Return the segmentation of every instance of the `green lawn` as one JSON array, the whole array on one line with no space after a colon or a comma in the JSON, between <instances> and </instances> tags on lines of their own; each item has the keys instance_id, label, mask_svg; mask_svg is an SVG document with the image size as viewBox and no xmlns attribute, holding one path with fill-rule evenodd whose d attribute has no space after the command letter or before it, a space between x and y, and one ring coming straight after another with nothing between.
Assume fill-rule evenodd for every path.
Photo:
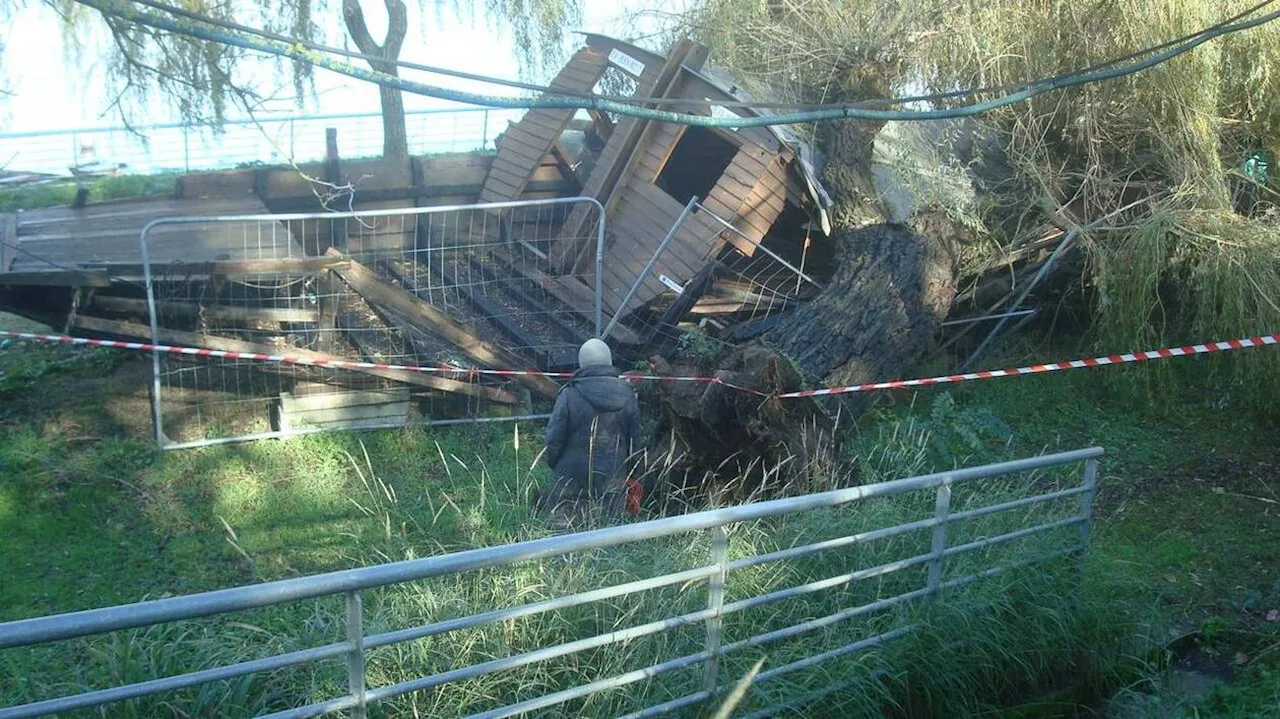
<instances>
[{"instance_id":1,"label":"green lawn","mask_svg":"<svg viewBox=\"0 0 1280 719\"><path fill-rule=\"evenodd\" d=\"M0 621L84 609L545 536L550 530L528 512L528 495L543 471L530 467L539 447L538 426L522 425L517 453L513 426L338 434L157 454L149 441L142 356L11 342L0 359ZM1194 400L1179 413L1142 410L1098 378L1106 369L976 383L944 394L934 390L872 413L845 443L845 457L865 481L1091 445L1106 447L1088 575L1091 606L1115 609L1114 624L1097 623L1093 639L1119 627L1168 641L1199 668L1234 672L1235 685L1188 698L1161 683L1158 671L1135 676L1127 701L1137 716L1269 717L1280 695L1280 623L1267 614L1280 608L1280 516L1276 427ZM96 674L64 652L0 653L0 672L25 676L29 663L89 684L203 663L267 646L288 649L330 634L342 608L321 603L314 609L250 613L231 629L218 625L230 648L215 650L209 623L77 645L109 667ZM656 573L705 557L705 543L637 547L587 561L541 563L506 575L483 573L461 584L425 583L406 593L375 593L368 600L373 621L387 624L507 599L527 601L568 588ZM452 663L461 651L496 657L515 647L574 638L574 620L604 627L634 624L650 612L697 605L704 593L675 591L666 605L615 604L553 621L509 622L441 644L385 652L370 676L381 684ZM196 707L232 704L256 711L293 700L280 692L342 693L340 674L318 669L280 675L267 682L231 683L219 693L182 695ZM1080 688L1047 684L1030 697L981 697L1008 705L1000 716L1068 716ZM395 710L444 713L508 690L495 681L468 684L458 696L408 699ZM549 688L624 663L624 657L598 653L559 673L517 673L520 681ZM748 529L734 540L740 547L784 546L819 524ZM1165 657L1150 644L1117 643L1073 662L1120 663L1119 652L1140 646L1153 667ZM803 575L761 574L743 577L753 590L787 585ZM882 518L829 516L823 532ZM672 652L702 636L695 631L651 650ZM184 632L196 649L179 651L172 632ZM760 625L802 616L761 615ZM18 697L50 688L17 686ZM118 715L147 715L147 705ZM612 705L578 707L588 714Z\"/></svg>"}]
</instances>

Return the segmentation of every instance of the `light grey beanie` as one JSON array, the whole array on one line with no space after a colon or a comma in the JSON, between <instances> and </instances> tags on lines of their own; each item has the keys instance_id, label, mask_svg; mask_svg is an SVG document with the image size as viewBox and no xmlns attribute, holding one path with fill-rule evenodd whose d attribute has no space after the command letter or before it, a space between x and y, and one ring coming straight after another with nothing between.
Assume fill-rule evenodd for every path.
<instances>
[{"instance_id":1,"label":"light grey beanie","mask_svg":"<svg viewBox=\"0 0 1280 719\"><path fill-rule=\"evenodd\" d=\"M612 366L613 362L611 350L605 342L597 338L588 339L579 349L579 367L584 368L590 366Z\"/></svg>"}]
</instances>

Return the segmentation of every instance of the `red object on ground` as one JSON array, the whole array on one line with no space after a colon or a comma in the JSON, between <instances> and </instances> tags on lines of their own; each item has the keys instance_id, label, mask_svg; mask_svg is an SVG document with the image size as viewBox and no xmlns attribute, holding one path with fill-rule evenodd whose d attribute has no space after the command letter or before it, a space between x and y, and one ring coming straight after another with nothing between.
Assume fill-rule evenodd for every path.
<instances>
[{"instance_id":1,"label":"red object on ground","mask_svg":"<svg viewBox=\"0 0 1280 719\"><path fill-rule=\"evenodd\" d=\"M643 495L643 487L638 481L633 478L628 478L626 485L626 508L627 514L631 517L637 516L640 510L641 502Z\"/></svg>"}]
</instances>

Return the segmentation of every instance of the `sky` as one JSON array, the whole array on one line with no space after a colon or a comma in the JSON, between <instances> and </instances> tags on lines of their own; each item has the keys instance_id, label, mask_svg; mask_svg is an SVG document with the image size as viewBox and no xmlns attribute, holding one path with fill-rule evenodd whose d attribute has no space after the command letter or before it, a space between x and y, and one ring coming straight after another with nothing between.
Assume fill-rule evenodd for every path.
<instances>
[{"instance_id":1,"label":"sky","mask_svg":"<svg viewBox=\"0 0 1280 719\"><path fill-rule=\"evenodd\" d=\"M25 132L121 124L119 118L108 112L109 99L90 58L78 65L64 54L60 19L40 3L31 2L16 11L7 25L0 28L0 39L4 45L3 88L13 94L0 102L0 132ZM427 0L426 24L417 3L409 1L410 29L400 59L518 80L519 71L509 31L493 29L480 18L473 22L456 22L446 10L442 17L448 28L435 27L439 21L432 0ZM290 113L316 113L378 111L379 104L376 86L316 69L317 100L309 98L301 111L288 100L271 108ZM582 0L583 18L581 29L619 36L634 36L657 28L652 18L635 18L635 12L647 9L674 9L680 0ZM459 88L504 94L512 91L408 71L404 77ZM386 17L383 2L364 0L363 5L372 35L379 39L385 34ZM130 118L135 124L178 121L175 109L157 100L145 117ZM407 109L448 105L442 101L405 94ZM573 37L565 39L568 47L578 44Z\"/></svg>"}]
</instances>

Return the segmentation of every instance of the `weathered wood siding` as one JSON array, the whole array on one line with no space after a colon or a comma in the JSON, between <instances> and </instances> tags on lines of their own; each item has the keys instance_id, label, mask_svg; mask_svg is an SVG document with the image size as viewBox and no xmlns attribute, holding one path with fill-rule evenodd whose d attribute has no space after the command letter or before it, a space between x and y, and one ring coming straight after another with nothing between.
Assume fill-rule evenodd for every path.
<instances>
[{"instance_id":1,"label":"weathered wood siding","mask_svg":"<svg viewBox=\"0 0 1280 719\"><path fill-rule=\"evenodd\" d=\"M503 134L498 151L480 195L480 202L498 202L518 198L576 112L572 109L533 109ZM588 92L594 87L606 67L607 59L605 55L589 47L580 49L551 82L551 87L576 92Z\"/></svg>"},{"instance_id":2,"label":"weathered wood siding","mask_svg":"<svg viewBox=\"0 0 1280 719\"><path fill-rule=\"evenodd\" d=\"M585 203L575 207L563 225L563 236L552 246L551 259L552 265L566 271L570 271L593 258L594 243L589 241L594 235L594 222L599 219L599 210ZM627 140L638 120L632 117L622 117L617 123L595 163L594 168L588 177L582 191L583 196L602 199L610 169L620 162L625 163L629 158L622 156ZM636 96L651 95L662 69L664 58L657 56L638 57L645 66L641 74L636 80ZM607 44L598 50L607 58L608 51ZM619 185L626 181L625 177L619 180Z\"/></svg>"}]
</instances>

